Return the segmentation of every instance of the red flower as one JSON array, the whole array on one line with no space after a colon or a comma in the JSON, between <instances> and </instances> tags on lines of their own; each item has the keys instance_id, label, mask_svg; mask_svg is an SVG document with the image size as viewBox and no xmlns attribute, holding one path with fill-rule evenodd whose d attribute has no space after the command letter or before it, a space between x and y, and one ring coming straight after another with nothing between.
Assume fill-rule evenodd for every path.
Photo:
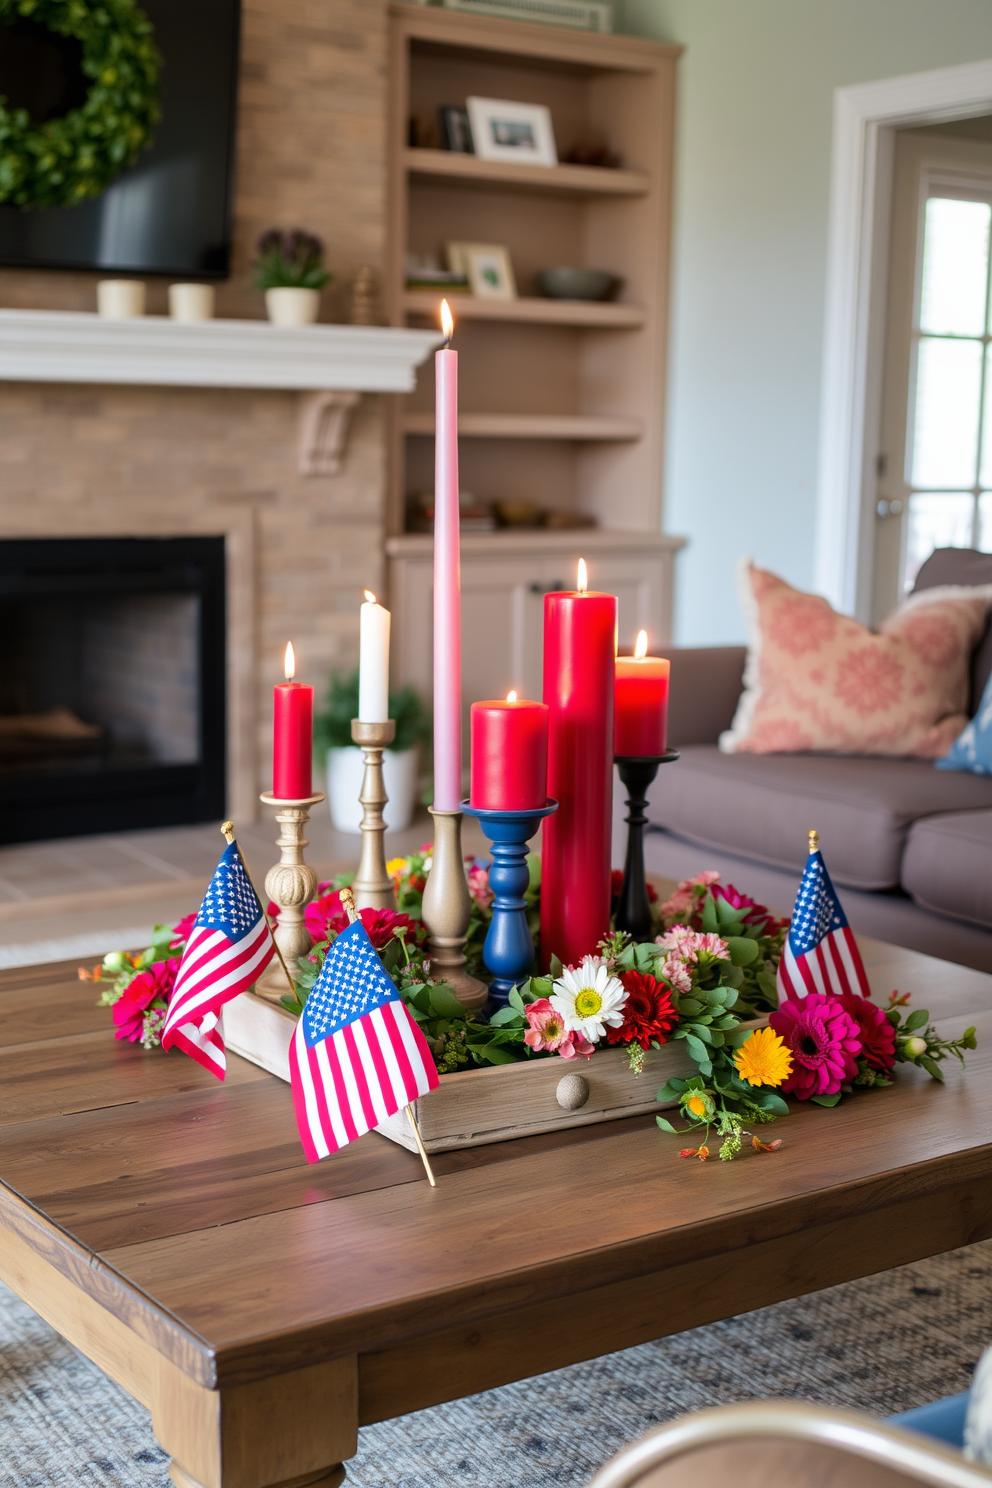
<instances>
[{"instance_id":1,"label":"red flower","mask_svg":"<svg viewBox=\"0 0 992 1488\"><path fill-rule=\"evenodd\" d=\"M382 909L363 908L358 914L368 934L374 948L378 951L385 949L397 931L405 929L409 932L413 930L413 924L409 916L386 908Z\"/></svg>"},{"instance_id":2,"label":"red flower","mask_svg":"<svg viewBox=\"0 0 992 1488\"><path fill-rule=\"evenodd\" d=\"M837 999L858 1026L862 1047L862 1054L870 1067L884 1073L890 1072L894 1066L895 1056L896 1031L883 1010L865 998L853 993L844 993Z\"/></svg>"},{"instance_id":3,"label":"red flower","mask_svg":"<svg viewBox=\"0 0 992 1488\"><path fill-rule=\"evenodd\" d=\"M169 944L169 949L176 949L187 940L195 923L197 916L196 911L182 918L173 928L173 938Z\"/></svg>"},{"instance_id":4,"label":"red flower","mask_svg":"<svg viewBox=\"0 0 992 1488\"><path fill-rule=\"evenodd\" d=\"M625 971L618 978L629 994L623 1008L623 1024L619 1027L607 1026L607 1037L610 1044L636 1042L645 1052L650 1048L652 1040L660 1044L665 1043L671 1030L678 1020L678 1014L673 1004L669 987L651 975L634 971Z\"/></svg>"},{"instance_id":5,"label":"red flower","mask_svg":"<svg viewBox=\"0 0 992 1488\"><path fill-rule=\"evenodd\" d=\"M862 1051L858 1025L837 998L811 993L801 999L786 999L777 1010L769 1014L769 1024L781 1037L793 1056L793 1070L782 1084L782 1091L802 1100L818 1095L838 1093L845 1082L852 1080L857 1073L857 1060Z\"/></svg>"},{"instance_id":6,"label":"red flower","mask_svg":"<svg viewBox=\"0 0 992 1488\"><path fill-rule=\"evenodd\" d=\"M112 1016L117 1029L115 1037L135 1042L141 1038L144 1012L159 998L167 1005L180 963L179 958L172 958L166 961L154 963L150 968L135 977L112 1008Z\"/></svg>"}]
</instances>

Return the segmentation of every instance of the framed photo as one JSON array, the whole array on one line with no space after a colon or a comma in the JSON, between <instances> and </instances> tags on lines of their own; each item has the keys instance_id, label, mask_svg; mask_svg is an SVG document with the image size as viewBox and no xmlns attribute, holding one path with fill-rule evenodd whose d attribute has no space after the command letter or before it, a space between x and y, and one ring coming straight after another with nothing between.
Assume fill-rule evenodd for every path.
<instances>
[{"instance_id":1,"label":"framed photo","mask_svg":"<svg viewBox=\"0 0 992 1488\"><path fill-rule=\"evenodd\" d=\"M545 106L476 97L472 96L466 102L475 152L481 159L516 162L544 166L557 165L557 154L550 111Z\"/></svg>"},{"instance_id":2,"label":"framed photo","mask_svg":"<svg viewBox=\"0 0 992 1488\"><path fill-rule=\"evenodd\" d=\"M467 277L471 293L481 298L509 300L518 297L509 251L504 245L450 242L445 247L450 270Z\"/></svg>"},{"instance_id":3,"label":"framed photo","mask_svg":"<svg viewBox=\"0 0 992 1488\"><path fill-rule=\"evenodd\" d=\"M475 154L469 116L466 108L462 107L441 105L438 110L442 147L451 152L470 154Z\"/></svg>"}]
</instances>

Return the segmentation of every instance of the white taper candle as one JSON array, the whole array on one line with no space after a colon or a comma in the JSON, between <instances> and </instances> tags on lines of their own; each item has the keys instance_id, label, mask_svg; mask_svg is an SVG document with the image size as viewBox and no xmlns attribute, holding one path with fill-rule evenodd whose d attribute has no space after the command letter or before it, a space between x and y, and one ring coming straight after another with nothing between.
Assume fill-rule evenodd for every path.
<instances>
[{"instance_id":1,"label":"white taper candle","mask_svg":"<svg viewBox=\"0 0 992 1488\"><path fill-rule=\"evenodd\" d=\"M389 717L388 687L389 681L389 668L390 612L377 602L375 596L366 590L365 599L360 611L360 644L359 721L369 723L385 723Z\"/></svg>"}]
</instances>

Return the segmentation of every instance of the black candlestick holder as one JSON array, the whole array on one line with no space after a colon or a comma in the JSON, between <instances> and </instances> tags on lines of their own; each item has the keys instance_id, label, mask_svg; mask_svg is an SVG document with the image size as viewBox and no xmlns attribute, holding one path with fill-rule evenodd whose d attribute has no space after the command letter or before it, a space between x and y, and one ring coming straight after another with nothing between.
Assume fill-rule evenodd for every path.
<instances>
[{"instance_id":1,"label":"black candlestick holder","mask_svg":"<svg viewBox=\"0 0 992 1488\"><path fill-rule=\"evenodd\" d=\"M627 790L628 834L623 883L615 919L616 928L627 932L636 941L650 939L652 922L646 884L644 861L644 829L649 821L645 812L648 789L655 778L660 765L679 760L678 751L668 750L663 755L642 757L614 756L622 782Z\"/></svg>"}]
</instances>

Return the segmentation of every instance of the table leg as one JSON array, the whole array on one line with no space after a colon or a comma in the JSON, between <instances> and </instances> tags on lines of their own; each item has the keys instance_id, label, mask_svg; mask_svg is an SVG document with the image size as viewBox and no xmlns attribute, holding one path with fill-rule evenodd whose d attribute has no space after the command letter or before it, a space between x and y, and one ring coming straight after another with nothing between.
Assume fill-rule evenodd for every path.
<instances>
[{"instance_id":1,"label":"table leg","mask_svg":"<svg viewBox=\"0 0 992 1488\"><path fill-rule=\"evenodd\" d=\"M304 1488L310 1484L338 1488L345 1478L344 1460L357 1451L358 1396L356 1359L352 1356L249 1382L212 1389L202 1386L163 1358L160 1362L152 1406L153 1426L159 1442L172 1459L170 1475L177 1488Z\"/></svg>"}]
</instances>

